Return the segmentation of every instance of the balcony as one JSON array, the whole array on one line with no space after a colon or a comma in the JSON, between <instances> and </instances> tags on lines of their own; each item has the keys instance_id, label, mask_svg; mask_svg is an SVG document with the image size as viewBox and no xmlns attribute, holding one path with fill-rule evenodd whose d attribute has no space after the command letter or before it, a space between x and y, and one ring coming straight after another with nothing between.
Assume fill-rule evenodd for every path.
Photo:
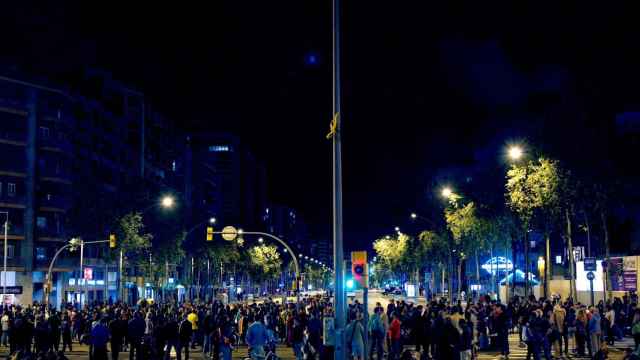
<instances>
[{"instance_id":1,"label":"balcony","mask_svg":"<svg viewBox=\"0 0 640 360\"><path fill-rule=\"evenodd\" d=\"M8 195L6 191L1 194L0 195L0 207L20 209L24 209L25 207L25 200L24 196L18 195L13 195L15 196Z\"/></svg>"},{"instance_id":2,"label":"balcony","mask_svg":"<svg viewBox=\"0 0 640 360\"><path fill-rule=\"evenodd\" d=\"M0 130L0 143L18 146L26 146L26 134L23 132L14 131Z\"/></svg>"},{"instance_id":3,"label":"balcony","mask_svg":"<svg viewBox=\"0 0 640 360\"><path fill-rule=\"evenodd\" d=\"M26 102L18 99L14 97L10 97L0 96L0 111L11 112L9 113L19 114L25 116L27 115L26 108Z\"/></svg>"},{"instance_id":4,"label":"balcony","mask_svg":"<svg viewBox=\"0 0 640 360\"><path fill-rule=\"evenodd\" d=\"M43 137L45 136L38 136L38 147L43 150L55 151L58 152L71 153L72 149L71 143L66 139L62 139L51 136Z\"/></svg>"},{"instance_id":5,"label":"balcony","mask_svg":"<svg viewBox=\"0 0 640 360\"><path fill-rule=\"evenodd\" d=\"M70 197L64 196L50 195L46 194L48 195L41 196L39 200L39 210L43 211L43 209L54 209L58 209L66 211L71 207L71 201Z\"/></svg>"}]
</instances>

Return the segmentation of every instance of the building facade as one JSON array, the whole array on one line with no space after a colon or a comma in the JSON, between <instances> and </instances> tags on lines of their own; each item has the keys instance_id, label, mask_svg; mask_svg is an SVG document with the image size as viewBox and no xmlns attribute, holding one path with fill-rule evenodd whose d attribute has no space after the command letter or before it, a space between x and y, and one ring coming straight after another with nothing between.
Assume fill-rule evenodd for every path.
<instances>
[{"instance_id":1,"label":"building facade","mask_svg":"<svg viewBox=\"0 0 640 360\"><path fill-rule=\"evenodd\" d=\"M218 226L231 225L247 229L262 229L260 220L262 211L266 208L266 172L264 166L257 160L237 136L226 133L200 133L186 136L182 172L184 176L184 191L187 210L188 223L197 224L213 216L217 219Z\"/></svg>"},{"instance_id":2,"label":"building facade","mask_svg":"<svg viewBox=\"0 0 640 360\"><path fill-rule=\"evenodd\" d=\"M56 251L72 237L81 237L84 241L106 240L119 211L135 209L172 184L171 159L176 157L172 151L169 122L151 109L143 94L132 90L101 72L87 71L71 83L65 85L65 89L44 85L42 81L29 81L19 76L0 77L0 149L4 155L0 161L0 215L9 214L7 286L22 286L22 294L5 296L5 300L24 304L43 300L45 275ZM92 275L90 280L82 280L78 253L63 252L53 267L53 284L50 302L59 304L63 301L118 299L117 262L105 243L84 248L84 263Z\"/></svg>"}]
</instances>

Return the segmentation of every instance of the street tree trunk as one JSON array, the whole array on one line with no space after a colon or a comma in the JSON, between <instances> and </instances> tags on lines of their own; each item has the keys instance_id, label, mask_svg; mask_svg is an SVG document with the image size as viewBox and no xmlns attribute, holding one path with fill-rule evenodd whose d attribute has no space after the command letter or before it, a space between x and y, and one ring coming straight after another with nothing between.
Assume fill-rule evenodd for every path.
<instances>
[{"instance_id":1,"label":"street tree trunk","mask_svg":"<svg viewBox=\"0 0 640 360\"><path fill-rule=\"evenodd\" d=\"M568 255L569 260L570 280L570 293L573 300L575 303L577 300L576 281L575 276L574 257L572 239L572 227L570 214L569 209L565 209L566 224L567 226L566 232Z\"/></svg>"},{"instance_id":2,"label":"street tree trunk","mask_svg":"<svg viewBox=\"0 0 640 360\"><path fill-rule=\"evenodd\" d=\"M604 236L605 258L607 265L607 269L604 273L604 277L606 286L605 291L605 298L604 300L606 304L606 298L611 298L611 295L608 284L608 271L610 264L610 255L609 236L606 218L604 210L600 210L600 215L602 223L603 230Z\"/></svg>"},{"instance_id":3,"label":"street tree trunk","mask_svg":"<svg viewBox=\"0 0 640 360\"><path fill-rule=\"evenodd\" d=\"M525 294L524 292L525 298L528 298L529 292L529 245L528 224L526 224L524 231L525 231L524 236L524 268Z\"/></svg>"},{"instance_id":4,"label":"street tree trunk","mask_svg":"<svg viewBox=\"0 0 640 360\"><path fill-rule=\"evenodd\" d=\"M445 265L444 263L441 263L441 271L442 269L441 276L441 291L443 297L445 293L445 280L446 276Z\"/></svg>"},{"instance_id":5,"label":"street tree trunk","mask_svg":"<svg viewBox=\"0 0 640 360\"><path fill-rule=\"evenodd\" d=\"M550 241L550 235L547 230L545 233L545 265L544 288L544 295L546 299L550 296L550 286L552 263L551 264Z\"/></svg>"},{"instance_id":6,"label":"street tree trunk","mask_svg":"<svg viewBox=\"0 0 640 360\"><path fill-rule=\"evenodd\" d=\"M462 264L463 260L461 257L458 261L457 288L457 292L458 296L456 297L460 300L461 299L462 283L461 284L462 278Z\"/></svg>"},{"instance_id":7,"label":"street tree trunk","mask_svg":"<svg viewBox=\"0 0 640 360\"><path fill-rule=\"evenodd\" d=\"M586 232L587 242L587 256L590 257L591 257L591 245L590 226L589 219L586 211L583 212L584 216Z\"/></svg>"},{"instance_id":8,"label":"street tree trunk","mask_svg":"<svg viewBox=\"0 0 640 360\"><path fill-rule=\"evenodd\" d=\"M505 270L506 277L504 278L506 279L505 286L505 298L504 300L506 304L509 300L509 296L510 292L509 287L510 286L509 279L509 272L507 267ZM506 246L505 249L505 259L508 259L508 250ZM515 262L512 261L512 265L515 270ZM498 291L500 291L499 287L498 286Z\"/></svg>"},{"instance_id":9,"label":"street tree trunk","mask_svg":"<svg viewBox=\"0 0 640 360\"><path fill-rule=\"evenodd\" d=\"M480 269L479 260L478 249L476 249L475 252L476 273L476 278L477 284L480 284L480 272L479 267Z\"/></svg>"}]
</instances>

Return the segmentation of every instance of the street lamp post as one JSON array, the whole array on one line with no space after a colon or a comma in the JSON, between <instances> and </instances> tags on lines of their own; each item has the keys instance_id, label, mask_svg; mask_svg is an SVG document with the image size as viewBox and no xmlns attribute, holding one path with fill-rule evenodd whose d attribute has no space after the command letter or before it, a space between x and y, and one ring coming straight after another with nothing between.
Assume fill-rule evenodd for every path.
<instances>
[{"instance_id":1,"label":"street lamp post","mask_svg":"<svg viewBox=\"0 0 640 360\"><path fill-rule=\"evenodd\" d=\"M138 213L141 215L154 208L159 207L166 209L170 209L174 207L176 202L174 197L171 195L163 195L159 201L153 203L145 208ZM124 253L122 249L120 249L119 258L119 269L118 294L124 302L124 288L123 284L124 260Z\"/></svg>"},{"instance_id":2,"label":"street lamp post","mask_svg":"<svg viewBox=\"0 0 640 360\"><path fill-rule=\"evenodd\" d=\"M80 247L81 251L80 268L80 276L84 279L83 268L83 253L84 245L87 245L103 243L107 243L111 240L102 240L86 242L79 238L72 238L68 243L59 249L54 255L48 269L45 280L46 285L45 290L44 301L48 308L49 300L49 295L53 286L51 282L52 278L52 273L53 267L58 256L66 249L71 248L72 250L77 247ZM82 307L82 300L81 305Z\"/></svg>"},{"instance_id":3,"label":"street lamp post","mask_svg":"<svg viewBox=\"0 0 640 360\"><path fill-rule=\"evenodd\" d=\"M282 245L288 252L291 256L293 261L296 275L296 290L297 288L296 297L296 302L299 302L300 284L300 274L301 274L299 265L298 260L293 251L288 244L278 237L274 235L268 233L262 232L257 232L245 231L241 229L236 233L239 235L256 235L270 238L276 241ZM221 232L214 232L215 234L230 235L229 233Z\"/></svg>"},{"instance_id":4,"label":"street lamp post","mask_svg":"<svg viewBox=\"0 0 640 360\"><path fill-rule=\"evenodd\" d=\"M6 277L7 271L7 267L8 245L8 233L9 215L8 211L1 211L5 215L4 230L4 245L3 268L3 274L2 278L3 288L3 298L6 293L6 285L7 281ZM4 297L2 300L4 306Z\"/></svg>"},{"instance_id":5,"label":"street lamp post","mask_svg":"<svg viewBox=\"0 0 640 360\"><path fill-rule=\"evenodd\" d=\"M525 299L529 294L529 233L529 226L528 221L525 225L524 234L524 261L525 265L524 269L525 295ZM508 156L512 162L518 162L524 157L524 153L523 149L519 146L511 146L508 150ZM528 167L525 163L525 173L524 180L526 183L528 176ZM547 296L546 291L546 284L548 280L545 276L545 296ZM515 283L515 260L514 262L514 285ZM547 261L549 260L547 257Z\"/></svg>"},{"instance_id":6,"label":"street lamp post","mask_svg":"<svg viewBox=\"0 0 640 360\"><path fill-rule=\"evenodd\" d=\"M332 46L333 62L333 118L330 135L333 142L333 244L334 271L335 279L334 285L335 289L334 299L335 309L334 359L341 360L346 358L343 333L346 325L346 301L344 289L344 264L343 241L342 194L342 166L341 143L341 122L340 47L340 0L333 0L332 8L333 37Z\"/></svg>"}]
</instances>

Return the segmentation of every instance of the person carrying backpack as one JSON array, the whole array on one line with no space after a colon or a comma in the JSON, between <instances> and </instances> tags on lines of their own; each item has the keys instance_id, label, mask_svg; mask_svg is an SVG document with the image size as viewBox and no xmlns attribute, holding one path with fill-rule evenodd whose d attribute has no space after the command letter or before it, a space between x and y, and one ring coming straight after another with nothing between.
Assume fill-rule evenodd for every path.
<instances>
[{"instance_id":1,"label":"person carrying backpack","mask_svg":"<svg viewBox=\"0 0 640 360\"><path fill-rule=\"evenodd\" d=\"M364 344L364 329L360 321L361 319L361 314L358 312L356 315L352 314L350 322L345 329L345 334L347 334L346 343L350 350L351 357L355 360L364 360L365 353Z\"/></svg>"},{"instance_id":2,"label":"person carrying backpack","mask_svg":"<svg viewBox=\"0 0 640 360\"><path fill-rule=\"evenodd\" d=\"M369 330L371 342L369 358L373 358L374 351L377 355L377 359L382 360L384 354L383 349L383 345L385 334L385 330L381 316L383 311L384 311L382 307L375 307L373 315L369 321Z\"/></svg>"}]
</instances>

